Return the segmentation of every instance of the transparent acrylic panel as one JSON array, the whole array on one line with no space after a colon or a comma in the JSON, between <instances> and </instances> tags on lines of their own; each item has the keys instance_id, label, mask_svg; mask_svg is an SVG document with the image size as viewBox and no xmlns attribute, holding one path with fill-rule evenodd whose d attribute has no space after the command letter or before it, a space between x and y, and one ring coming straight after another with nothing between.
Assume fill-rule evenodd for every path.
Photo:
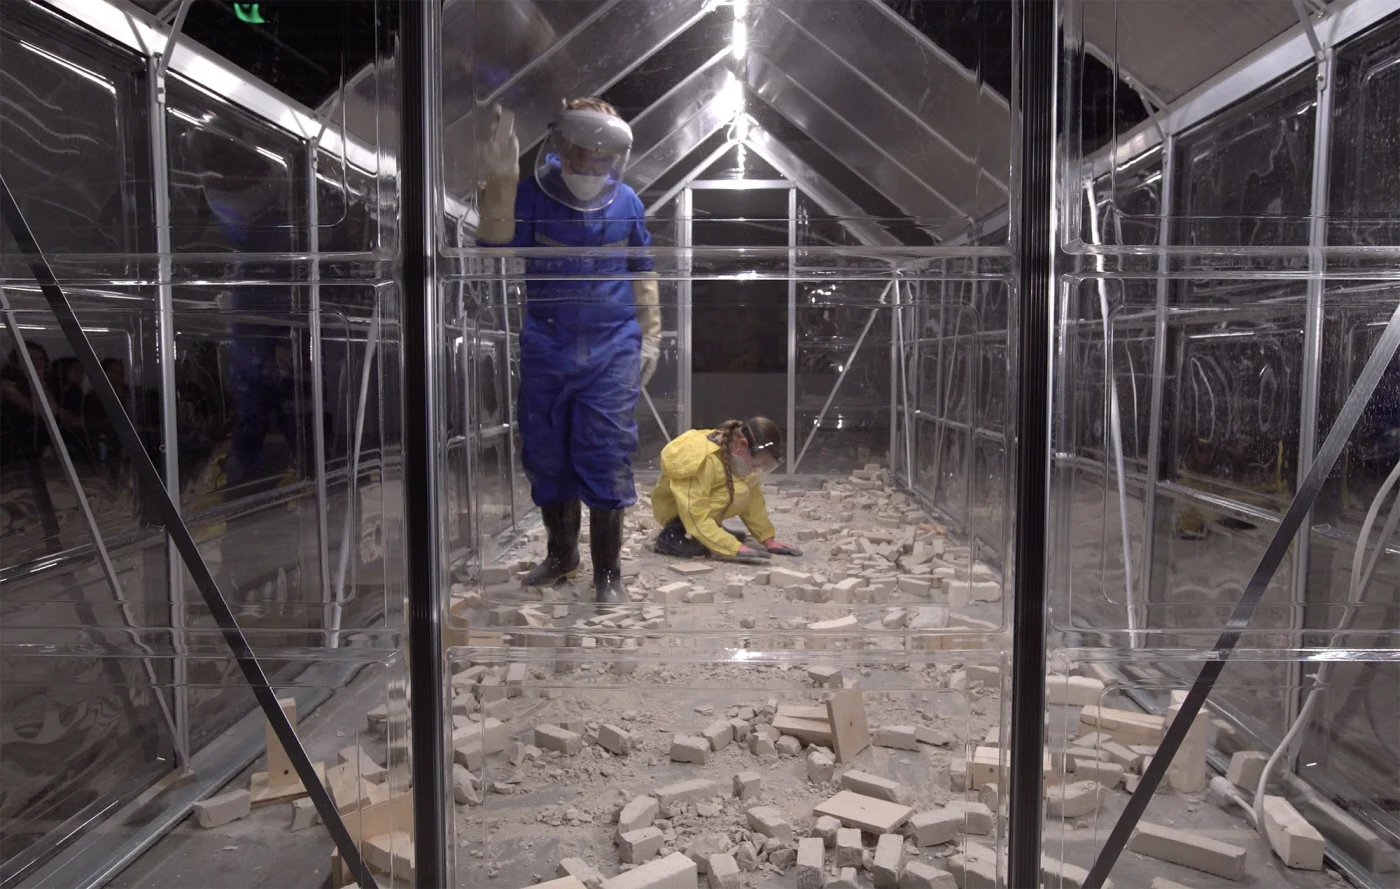
<instances>
[{"instance_id":1,"label":"transparent acrylic panel","mask_svg":"<svg viewBox=\"0 0 1400 889\"><path fill-rule=\"evenodd\" d=\"M1314 71L1304 70L1275 84L1176 139L1174 217L1172 237L1173 244L1254 247L1283 247L1307 244L1316 107Z\"/></svg>"},{"instance_id":2,"label":"transparent acrylic panel","mask_svg":"<svg viewBox=\"0 0 1400 889\"><path fill-rule=\"evenodd\" d=\"M874 281L824 284L803 283L798 285L796 405L795 445L801 461L797 468L829 475L859 469L886 456L890 446L890 397L902 398L890 388L899 383L890 379L892 311L878 302L883 287Z\"/></svg>"},{"instance_id":3,"label":"transparent acrylic panel","mask_svg":"<svg viewBox=\"0 0 1400 889\"><path fill-rule=\"evenodd\" d=\"M121 843L144 840L153 826L169 831L110 880L110 885L176 887L195 885L236 889L254 878L271 887L318 885L331 878L335 846L321 822L292 817L293 800L307 796L296 792L253 806L249 815L218 827L202 827L184 814L192 801L222 793L266 787L266 722L247 688L227 701L234 715L228 727L201 749L193 763L196 776L184 781L166 781L141 801L115 805L86 845L47 864L32 877L41 885L77 885L94 863L93 856ZM280 700L295 700L297 734L312 763L325 771L344 819L359 842L359 820L380 825L375 832L411 829L407 736L406 670L398 654L351 646L331 657L313 656L280 646L281 639L268 639L261 660ZM192 637L186 659L192 677L209 675L199 664L220 655L217 634ZM258 849L256 860L230 855L229 846ZM202 680L192 678L185 689L196 692Z\"/></svg>"},{"instance_id":4,"label":"transparent acrylic panel","mask_svg":"<svg viewBox=\"0 0 1400 889\"><path fill-rule=\"evenodd\" d=\"M7 3L0 15L0 50L5 60L0 81L4 112L0 120L5 136L0 142L0 169L42 247L54 254L133 254L153 249L154 218L146 185L149 181L144 59L132 51L112 45L47 12L36 2Z\"/></svg>"},{"instance_id":5,"label":"transparent acrylic panel","mask_svg":"<svg viewBox=\"0 0 1400 889\"><path fill-rule=\"evenodd\" d=\"M523 884L545 863L577 857L609 878L628 866L613 848L619 810L638 798L656 802L635 825L643 834L622 843L623 855L636 854L635 864L708 844L752 863L754 886L783 886L784 876L758 862L791 853L792 840L812 835L818 809L842 789L814 748L834 746L825 707L856 715L871 727L873 745L845 755L841 767L899 784L902 804L891 803L894 820L925 810L946 813L952 827L945 837L928 836L903 859L938 866L959 833L994 848L1005 823L966 786L967 758L992 730L1002 729L997 659L989 653L894 652L871 632L865 650L856 638L820 651L656 643L627 633L619 648L595 651L574 648L459 648L449 654L455 696L454 771L462 788L451 831L458 847L454 885L473 886L490 879ZM749 837L756 826L746 811L769 805L783 821L781 846ZM1005 759L995 749L977 761L979 773L1000 774ZM611 637L590 632L581 637L605 647ZM855 695L832 691L844 683L859 685ZM823 867L836 864L835 851L826 850Z\"/></svg>"},{"instance_id":6,"label":"transparent acrylic panel","mask_svg":"<svg viewBox=\"0 0 1400 889\"><path fill-rule=\"evenodd\" d=\"M1393 246L1400 241L1394 210L1400 197L1400 149L1390 112L1400 100L1400 68L1395 64L1400 23L1392 20L1351 41L1338 51L1334 84L1327 241L1330 245Z\"/></svg>"},{"instance_id":7,"label":"transparent acrylic panel","mask_svg":"<svg viewBox=\"0 0 1400 889\"><path fill-rule=\"evenodd\" d=\"M1053 653L1048 719L1051 759L1065 790L1050 789L1046 805L1046 855L1075 867L1088 869L1114 825L1174 713L1199 665L1161 657L1161 652L1140 658L1118 653L1095 654L1070 650ZM1184 861L1174 855L1151 855L1131 843L1116 864L1111 878L1118 885L1144 885L1157 876L1200 887L1229 886L1244 882L1297 887L1325 887L1333 878L1324 870L1321 844L1307 844L1308 854L1287 867L1252 826L1237 803L1202 796L1211 777L1229 771L1231 787L1249 804L1258 782L1241 777L1250 770L1232 764L1232 754L1246 761L1270 752L1280 736L1234 716L1229 702L1253 696L1280 702L1299 693L1289 680L1256 681L1258 675L1286 676L1297 652L1284 649L1240 649L1220 678L1144 814L1140 823L1173 829L1226 844L1221 854ZM1338 792L1308 785L1280 766L1270 784L1269 794L1281 796L1319 826L1328 822L1316 815ZM1394 794L1393 767L1382 759L1380 773L1352 792L1357 814ZM1366 851L1367 867L1395 851L1378 838ZM1342 836L1325 827L1328 841ZM1390 878L1378 870L1376 878L1382 885Z\"/></svg>"},{"instance_id":8,"label":"transparent acrylic panel","mask_svg":"<svg viewBox=\"0 0 1400 889\"><path fill-rule=\"evenodd\" d=\"M0 329L4 397L0 404L1 496L6 504L0 547L6 569L89 546L92 542L84 501L104 538L126 538L139 534L149 518L137 493L134 475L108 420L52 315L26 294L11 290L6 297L12 311ZM161 453L160 382L155 366L154 313L150 308L115 310L99 306L104 294L84 294L78 312L87 333L152 454ZM15 321L60 430L57 443L50 433L24 361L17 348L10 318ZM79 491L61 459L64 452L71 461Z\"/></svg>"},{"instance_id":9,"label":"transparent acrylic panel","mask_svg":"<svg viewBox=\"0 0 1400 889\"><path fill-rule=\"evenodd\" d=\"M863 0L834 0L815 6L783 0L719 7L694 0L626 0L584 13L571 9L563 25L536 4L506 21L492 2L473 2L444 13L442 40L444 187L449 198L468 201L487 176L479 152L489 137L494 103L513 111L525 185L532 194L537 148L564 99L598 95L614 104L636 132L626 182L642 193L680 166L703 164L695 149L729 138L785 175L798 179L797 167L818 172L823 194L853 194L828 213L881 233L888 244L948 242L967 226L1006 204L1010 190L1014 114L1009 106L1014 60L1010 11L1003 4L982 2L956 9L933 4L873 5ZM926 81L916 88L903 77L905 59L918 59ZM795 155L786 143L773 152L769 135L774 126L781 129L780 143L807 142L813 150ZM711 162L736 146L719 143ZM1005 253L1005 232L993 246Z\"/></svg>"},{"instance_id":10,"label":"transparent acrylic panel","mask_svg":"<svg viewBox=\"0 0 1400 889\"><path fill-rule=\"evenodd\" d=\"M0 809L5 827L0 832L7 873L33 862L48 848L54 830L68 821L74 829L101 808L129 799L172 768L173 735L157 699L163 696L169 709L170 663L166 660L142 660L133 655L143 647L133 629L167 622L168 609L154 593L164 587L166 570L162 540L154 535L111 554L119 589L114 591L96 557L68 558L43 573L6 577L2 634L7 653L0 657L0 709L4 714L6 737L0 748ZM69 656L44 655L57 636L66 639Z\"/></svg>"}]
</instances>

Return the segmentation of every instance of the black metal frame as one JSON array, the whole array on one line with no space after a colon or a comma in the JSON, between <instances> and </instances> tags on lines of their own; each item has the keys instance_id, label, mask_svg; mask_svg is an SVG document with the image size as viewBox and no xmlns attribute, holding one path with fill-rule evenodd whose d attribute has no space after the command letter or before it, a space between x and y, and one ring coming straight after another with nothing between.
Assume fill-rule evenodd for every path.
<instances>
[{"instance_id":1,"label":"black metal frame","mask_svg":"<svg viewBox=\"0 0 1400 889\"><path fill-rule=\"evenodd\" d=\"M410 709L414 806L415 882L422 887L448 886L446 769L444 676L438 554L439 526L434 473L436 424L433 370L437 355L434 229L434 195L428 173L438 167L433 148L436 142L431 85L437 82L430 67L436 63L432 49L440 0L407 0L402 7L399 60L404 92L400 120L401 291L403 296L402 327L405 421L403 434L406 586L408 601L409 676L413 705Z\"/></svg>"},{"instance_id":2,"label":"black metal frame","mask_svg":"<svg viewBox=\"0 0 1400 889\"><path fill-rule=\"evenodd\" d=\"M1011 889L1033 889L1040 885L1045 691L1048 528L1048 490L1051 315L1054 277L1053 173L1056 16L1054 0L1026 0L1020 6L1017 87L1021 117L1018 229L1013 231L1018 299L1017 393L1014 558L1014 596L1010 744L1010 766L1007 886Z\"/></svg>"}]
</instances>

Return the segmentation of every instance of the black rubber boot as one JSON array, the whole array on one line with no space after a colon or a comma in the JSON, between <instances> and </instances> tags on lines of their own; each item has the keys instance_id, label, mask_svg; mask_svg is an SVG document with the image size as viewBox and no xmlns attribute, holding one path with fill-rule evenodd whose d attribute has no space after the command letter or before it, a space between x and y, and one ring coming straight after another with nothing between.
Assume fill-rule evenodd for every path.
<instances>
[{"instance_id":1,"label":"black rubber boot","mask_svg":"<svg viewBox=\"0 0 1400 889\"><path fill-rule=\"evenodd\" d=\"M528 574L523 583L526 587L549 586L574 578L580 566L579 539L581 524L581 503L575 502L552 504L541 507L542 518L548 533L546 558Z\"/></svg>"},{"instance_id":2,"label":"black rubber boot","mask_svg":"<svg viewBox=\"0 0 1400 889\"><path fill-rule=\"evenodd\" d=\"M659 554L685 558L701 558L709 555L707 548L697 540L688 536L682 521L678 518L668 523L658 534L654 543L654 551Z\"/></svg>"},{"instance_id":3,"label":"black rubber boot","mask_svg":"<svg viewBox=\"0 0 1400 889\"><path fill-rule=\"evenodd\" d=\"M602 510L590 508L590 545L594 574L595 601L599 604L622 604L630 601L623 584L620 556L623 536L624 510Z\"/></svg>"}]
</instances>

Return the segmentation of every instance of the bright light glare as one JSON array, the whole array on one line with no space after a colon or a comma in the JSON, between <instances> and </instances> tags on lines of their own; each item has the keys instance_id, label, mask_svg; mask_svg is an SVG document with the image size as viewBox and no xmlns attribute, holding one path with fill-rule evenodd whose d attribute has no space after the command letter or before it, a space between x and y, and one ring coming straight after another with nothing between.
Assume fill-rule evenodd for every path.
<instances>
[{"instance_id":1,"label":"bright light glare","mask_svg":"<svg viewBox=\"0 0 1400 889\"><path fill-rule=\"evenodd\" d=\"M732 0L733 12L735 20L740 20L745 18L747 14L748 3L747 0Z\"/></svg>"},{"instance_id":2,"label":"bright light glare","mask_svg":"<svg viewBox=\"0 0 1400 889\"><path fill-rule=\"evenodd\" d=\"M737 117L742 115L744 104L743 85L731 74L728 78L722 91L724 114Z\"/></svg>"},{"instance_id":3,"label":"bright light glare","mask_svg":"<svg viewBox=\"0 0 1400 889\"><path fill-rule=\"evenodd\" d=\"M736 18L733 27L731 39L731 49L735 60L743 60L747 54L748 40L746 23Z\"/></svg>"}]
</instances>

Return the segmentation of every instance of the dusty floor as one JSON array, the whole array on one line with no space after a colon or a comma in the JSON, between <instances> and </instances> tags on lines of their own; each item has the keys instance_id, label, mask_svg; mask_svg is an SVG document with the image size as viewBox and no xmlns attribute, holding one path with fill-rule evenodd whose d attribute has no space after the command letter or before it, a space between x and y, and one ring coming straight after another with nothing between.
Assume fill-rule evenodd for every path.
<instances>
[{"instance_id":1,"label":"dusty floor","mask_svg":"<svg viewBox=\"0 0 1400 889\"><path fill-rule=\"evenodd\" d=\"M858 683L872 730L881 725L922 725L947 735L947 746L921 745L917 751L871 746L836 771L854 768L901 783L917 812L978 794L952 791L948 766L1002 722L1002 690L968 681L965 662L993 663L1009 653L995 649L1004 602L994 601L946 608L947 591L858 593L852 603L800 601L823 598L817 581L854 571L849 554L836 550L855 530L905 534L921 521L911 504L882 493L773 488L768 501L781 538L802 547L806 555L757 566L719 564L709 573L683 578L672 569L676 562L650 553L648 518L642 510L630 517L629 586L639 601L623 609L593 608L587 569L576 582L538 595L512 583L454 588L454 609L484 631L505 633L514 646L481 661L489 688L461 680L456 701L461 727L486 714L501 721L508 742L474 771L469 804L455 804L456 886L516 889L554 877L561 858L581 858L608 878L625 868L614 845L616 812L629 801L673 782L703 777L716 783L721 795L684 806L657 825L664 831L663 855L701 841L732 849L751 839L744 811L754 805L774 806L790 820L798 837L807 836L815 822L811 808L837 792L838 784L809 782L805 754L757 756L737 741L712 754L705 765L672 762L669 753L673 734L697 735L715 720L752 715L755 727L766 704L819 706L830 689L818 687L806 670L811 665L840 664L846 685ZM290 803L256 809L250 817L209 831L187 821L108 885L115 887L329 887L330 841L320 826L292 832ZM1340 884L1330 874L1287 870L1240 819L1203 799L1163 790L1148 809L1148 820L1201 833L1247 848L1248 877L1243 884L1125 852L1113 884L1137 888L1162 875L1194 889L1227 885L1325 887ZM365 706L382 702L383 679L362 677L362 688L336 698L300 723L312 759L335 763L338 749L357 743L378 763L386 762L386 739L366 723ZM1066 823L1049 818L1046 854L1086 868L1128 798L1119 788L1096 815ZM919 618L971 628L981 651L944 650L911 633L906 624ZM955 579L993 576L938 529L927 526L921 534L944 541L945 553L914 569L952 567ZM588 740L572 755L537 749L533 728L542 723L568 723ZM795 887L795 868L764 861L742 875L742 886ZM798 592L757 582L769 567L826 575ZM593 741L604 723L624 728L637 746L626 757L609 754ZM735 800L730 791L736 773L759 771L762 789L755 800ZM942 866L955 844L916 849L908 843L905 858ZM502 564L538 558L544 548L538 532L518 550L497 556ZM837 633L812 633L807 623L855 615L858 626ZM1066 743L1065 720L1051 713L1052 747ZM526 666L519 685L505 687L505 669L512 661ZM699 593L659 593L660 587L684 581ZM474 665L461 648L451 670L460 675ZM886 563L867 572L877 577L907 573ZM564 649L539 644L560 641L559 629L570 629ZM1104 704L1132 709L1112 693ZM995 847L997 836L971 838ZM869 872L860 873L860 887L871 886Z\"/></svg>"}]
</instances>

